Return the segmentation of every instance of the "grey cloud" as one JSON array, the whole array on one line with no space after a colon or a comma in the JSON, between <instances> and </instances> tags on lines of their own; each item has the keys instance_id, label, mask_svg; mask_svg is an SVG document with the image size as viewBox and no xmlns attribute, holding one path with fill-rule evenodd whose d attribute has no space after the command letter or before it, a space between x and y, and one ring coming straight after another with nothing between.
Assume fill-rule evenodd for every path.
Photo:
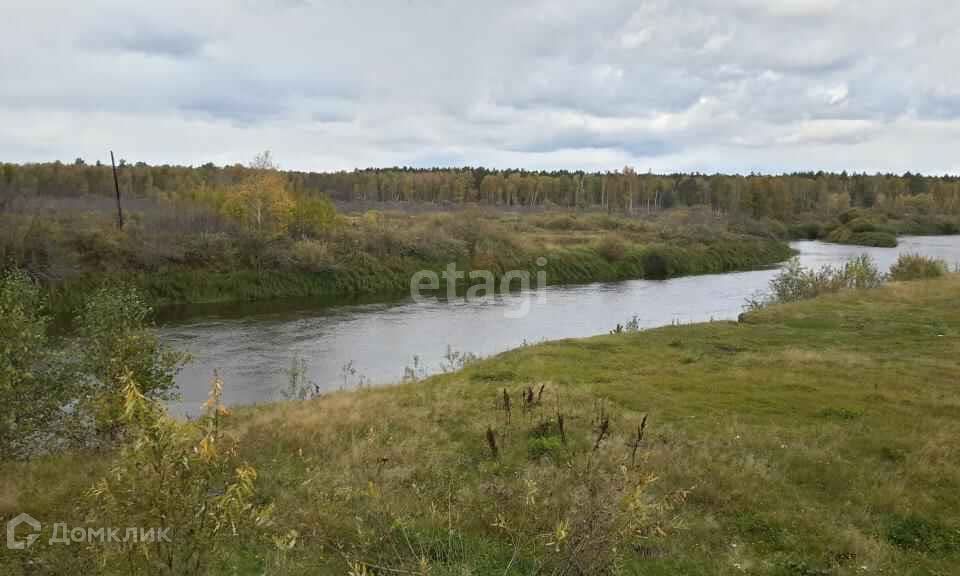
<instances>
[{"instance_id":1,"label":"grey cloud","mask_svg":"<svg viewBox=\"0 0 960 576\"><path fill-rule=\"evenodd\" d=\"M353 3L340 0L249 0L224 6L175 0L162 4L125 0L107 0L96 10L57 0L12 5L0 25L0 36L21 50L0 52L0 155L14 161L46 154L69 160L100 141L123 142L125 128L136 126L151 136L126 143L133 152L150 161L245 161L258 149L272 148L286 167L316 169L402 163L434 163L617 168L628 162L667 169L742 170L763 167L781 171L811 161L857 170L910 160L921 168L947 170L957 166L947 151L959 139L954 123L960 119L960 76L953 73L953 57L960 49L954 23L960 20L960 4L949 0L926 0L907 17L902 2L877 0L868 7L839 0L650 0L537 0L519 5L506 0L472 3L413 0L397 3Z\"/></svg>"},{"instance_id":2,"label":"grey cloud","mask_svg":"<svg viewBox=\"0 0 960 576\"><path fill-rule=\"evenodd\" d=\"M537 138L512 146L508 145L507 149L524 152L547 153L562 150L595 149L616 149L625 151L634 156L643 158L657 156L662 156L676 151L676 144L665 140L637 134L600 134L583 129L579 130L565 130L552 135Z\"/></svg>"},{"instance_id":3,"label":"grey cloud","mask_svg":"<svg viewBox=\"0 0 960 576\"><path fill-rule=\"evenodd\" d=\"M352 113L346 110L333 107L321 107L311 113L310 117L312 121L320 123L341 123L350 121L355 117Z\"/></svg>"},{"instance_id":4,"label":"grey cloud","mask_svg":"<svg viewBox=\"0 0 960 576\"><path fill-rule=\"evenodd\" d=\"M214 118L238 122L242 124L247 124L281 117L285 110L282 103L278 103L265 96L255 95L251 96L237 95L221 95L215 96L186 99L178 108L187 113L195 113Z\"/></svg>"},{"instance_id":5,"label":"grey cloud","mask_svg":"<svg viewBox=\"0 0 960 576\"><path fill-rule=\"evenodd\" d=\"M156 56L180 59L181 58L192 58L200 55L206 42L204 38L175 30L157 30L147 27L137 29L125 30L122 34L112 38L108 37L104 43L106 48L133 52L151 56Z\"/></svg>"}]
</instances>

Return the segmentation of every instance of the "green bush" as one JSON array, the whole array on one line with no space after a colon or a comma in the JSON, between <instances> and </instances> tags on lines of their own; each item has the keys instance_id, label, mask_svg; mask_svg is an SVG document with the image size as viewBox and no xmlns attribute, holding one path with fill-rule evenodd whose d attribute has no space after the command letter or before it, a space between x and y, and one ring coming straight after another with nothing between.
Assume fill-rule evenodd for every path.
<instances>
[{"instance_id":1,"label":"green bush","mask_svg":"<svg viewBox=\"0 0 960 576\"><path fill-rule=\"evenodd\" d=\"M531 429L528 433L527 444L527 452L530 459L535 460L544 457L548 457L558 461L564 460L568 456L566 447L560 433L558 426L552 421L548 421L540 424Z\"/></svg>"},{"instance_id":2,"label":"green bush","mask_svg":"<svg viewBox=\"0 0 960 576\"><path fill-rule=\"evenodd\" d=\"M919 254L901 254L890 270L889 275L890 279L898 281L903 281L939 277L945 275L947 271L947 266L943 261L923 256Z\"/></svg>"},{"instance_id":3,"label":"green bush","mask_svg":"<svg viewBox=\"0 0 960 576\"><path fill-rule=\"evenodd\" d=\"M777 276L770 281L769 291L766 295L748 300L747 307L754 310L770 304L793 302L817 297L822 294L837 292L846 289L865 289L877 287L883 283L884 278L871 258L864 254L848 261L841 267L825 266L815 271L802 267L797 259L792 259Z\"/></svg>"},{"instance_id":4,"label":"green bush","mask_svg":"<svg viewBox=\"0 0 960 576\"><path fill-rule=\"evenodd\" d=\"M867 218L869 213L865 210L860 208L852 208L847 210L839 215L838 218L841 224L847 224L859 218Z\"/></svg>"},{"instance_id":5,"label":"green bush","mask_svg":"<svg viewBox=\"0 0 960 576\"><path fill-rule=\"evenodd\" d=\"M51 439L62 435L69 419L65 407L79 396L76 385L77 381L58 345L49 337L50 319L45 313L46 303L38 285L22 271L13 270L0 275L0 460L23 458L40 449L51 445Z\"/></svg>"},{"instance_id":6,"label":"green bush","mask_svg":"<svg viewBox=\"0 0 960 576\"><path fill-rule=\"evenodd\" d=\"M48 452L70 444L85 445L118 439L122 430L122 411L121 376L129 375L138 379L146 396L152 400L166 400L176 397L174 377L185 356L165 349L150 328L147 319L150 311L137 291L126 287L103 286L86 299L76 319L77 337L67 341L54 337L45 297L39 286L23 272L13 270L0 277L0 459L25 458L35 453Z\"/></svg>"},{"instance_id":7,"label":"green bush","mask_svg":"<svg viewBox=\"0 0 960 576\"><path fill-rule=\"evenodd\" d=\"M869 219L864 217L859 217L847 223L846 226L854 233L870 232L877 231L879 227L876 223Z\"/></svg>"},{"instance_id":8,"label":"green bush","mask_svg":"<svg viewBox=\"0 0 960 576\"><path fill-rule=\"evenodd\" d=\"M642 264L645 278L654 279L663 279L668 278L674 274L674 264L672 256L665 247L657 246L653 246L645 249L642 256Z\"/></svg>"},{"instance_id":9,"label":"green bush","mask_svg":"<svg viewBox=\"0 0 960 576\"><path fill-rule=\"evenodd\" d=\"M851 229L850 225L845 225L834 229L827 237L827 241L835 243L876 247L896 247L898 243L895 234L889 231L881 230L861 231L857 232ZM867 224L861 224L860 226L861 230Z\"/></svg>"}]
</instances>

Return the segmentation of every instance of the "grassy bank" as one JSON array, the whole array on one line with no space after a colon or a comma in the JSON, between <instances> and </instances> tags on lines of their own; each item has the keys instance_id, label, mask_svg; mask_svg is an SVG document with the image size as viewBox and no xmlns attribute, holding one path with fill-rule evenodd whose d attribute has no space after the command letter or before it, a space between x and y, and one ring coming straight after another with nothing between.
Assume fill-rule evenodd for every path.
<instances>
[{"instance_id":1,"label":"grassy bank","mask_svg":"<svg viewBox=\"0 0 960 576\"><path fill-rule=\"evenodd\" d=\"M258 470L258 498L274 506L268 533L255 546L226 543L216 568L219 573L484 574L768 574L793 576L863 574L951 574L960 566L960 453L960 394L955 381L960 369L960 277L889 285L750 312L742 322L689 325L525 347L448 374L393 387L330 394L314 400L242 409L230 429L239 442L239 456ZM85 512L77 499L108 466L104 458L76 454L5 467L0 474L0 516L26 511L43 520L82 524ZM82 571L94 565L97 548L43 547L43 537L23 558L7 553L8 574Z\"/></svg>"},{"instance_id":2,"label":"grassy bank","mask_svg":"<svg viewBox=\"0 0 960 576\"><path fill-rule=\"evenodd\" d=\"M560 213L527 215L475 211L431 214L377 213L338 216L336 222L313 238L258 234L230 228L214 233L188 232L174 235L147 222L132 221L123 231L114 229L109 220L49 221L40 247L18 247L14 261L45 281L53 308L67 317L86 293L106 280L127 282L139 287L154 305L243 301L301 297L344 297L408 293L411 275L420 270L441 271L453 262L460 271L488 270L497 278L509 270L545 271L548 284L667 277L748 269L783 261L792 254L788 246L761 227L748 232L733 229L724 221L701 211L680 210L644 220L593 214Z\"/></svg>"},{"instance_id":3,"label":"grassy bank","mask_svg":"<svg viewBox=\"0 0 960 576\"><path fill-rule=\"evenodd\" d=\"M548 284L561 284L646 278L661 279L675 276L714 273L755 268L780 262L793 255L784 243L772 240L732 238L708 243L693 243L688 245L623 243L614 248L617 252L604 254L604 245L554 249L543 252L547 265L537 266L535 253L512 254L505 258L492 256L480 262L465 260L445 262L410 258L388 264L374 257L358 257L321 271L244 270L227 272L181 271L133 276L131 280L158 304L219 302L314 296L337 297L376 294L390 295L409 291L411 275L420 270L432 270L440 274L449 263L455 263L459 271L490 270L498 280L506 270L546 271Z\"/></svg>"}]
</instances>

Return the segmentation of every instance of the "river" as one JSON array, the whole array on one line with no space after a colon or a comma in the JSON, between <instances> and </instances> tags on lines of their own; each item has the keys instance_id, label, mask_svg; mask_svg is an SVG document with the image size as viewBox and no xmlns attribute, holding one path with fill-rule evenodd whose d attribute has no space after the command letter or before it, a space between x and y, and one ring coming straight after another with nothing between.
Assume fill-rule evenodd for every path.
<instances>
[{"instance_id":1,"label":"river","mask_svg":"<svg viewBox=\"0 0 960 576\"><path fill-rule=\"evenodd\" d=\"M162 340L173 348L189 352L192 358L177 377L183 398L170 407L175 414L195 414L205 399L214 369L218 369L226 384L224 398L227 405L250 404L280 399L289 381L288 371L295 356L306 361L306 378L323 391L398 382L408 367L420 375L438 372L450 364L446 357L449 350L487 356L530 343L547 340L604 334L636 315L642 328L681 323L736 319L748 297L765 290L779 267L760 270L677 278L661 281L641 280L568 286L551 286L539 291L503 294L471 300L409 299L385 303L332 304L314 301L251 303L196 307L186 318L167 320L158 327ZM803 266L816 268L828 264L841 264L849 258L866 252L885 272L901 252L918 253L942 259L952 267L960 262L960 236L930 236L926 237L901 237L898 248L870 248L803 241L792 243Z\"/></svg>"}]
</instances>

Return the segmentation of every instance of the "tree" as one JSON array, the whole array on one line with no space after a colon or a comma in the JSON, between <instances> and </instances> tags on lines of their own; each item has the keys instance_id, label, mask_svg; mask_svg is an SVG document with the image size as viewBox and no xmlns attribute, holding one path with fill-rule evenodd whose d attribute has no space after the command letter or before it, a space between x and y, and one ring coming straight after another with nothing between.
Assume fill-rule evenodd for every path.
<instances>
[{"instance_id":1,"label":"tree","mask_svg":"<svg viewBox=\"0 0 960 576\"><path fill-rule=\"evenodd\" d=\"M312 237L317 237L332 226L336 217L336 210L332 202L326 198L310 198L300 197L295 201L291 225L291 234L302 239Z\"/></svg>"},{"instance_id":2,"label":"tree","mask_svg":"<svg viewBox=\"0 0 960 576\"><path fill-rule=\"evenodd\" d=\"M292 196L288 190L285 176L277 170L268 151L257 156L251 164L249 174L236 185L228 188L225 200L221 208L224 213L242 222L244 226L259 233L280 233L286 230L293 216L294 204Z\"/></svg>"}]
</instances>

